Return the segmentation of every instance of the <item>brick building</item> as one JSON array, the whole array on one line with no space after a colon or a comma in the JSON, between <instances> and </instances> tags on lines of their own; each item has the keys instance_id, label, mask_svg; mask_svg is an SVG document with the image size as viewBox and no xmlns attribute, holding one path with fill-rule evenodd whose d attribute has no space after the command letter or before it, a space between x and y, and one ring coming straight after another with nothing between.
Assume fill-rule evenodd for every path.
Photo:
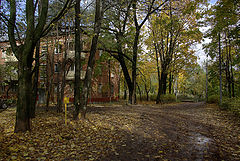
<instances>
[{"instance_id":1,"label":"brick building","mask_svg":"<svg viewBox=\"0 0 240 161\"><path fill-rule=\"evenodd\" d=\"M39 78L38 90L39 92L39 102L43 104L46 100L46 89L50 90L51 96L50 100L53 102L56 102L57 95L61 90L62 84L65 79L64 97L69 97L71 102L75 99L73 98L74 90L74 80L75 66L74 64L75 60L74 41L68 37L59 36L57 37L50 37L41 39L40 48L40 55ZM92 87L90 95L89 102L101 102L114 101L118 100L119 96L119 72L120 65L114 61L106 59L108 54L100 50L96 54L96 63L94 73L92 80ZM8 65L9 62L17 63L17 59L15 57L11 52L9 42L0 42L0 64L4 65ZM86 66L89 54L88 51L90 47L89 43L85 39L84 41L83 50L85 51L81 53L82 68L81 75L82 82L85 75ZM4 93L6 86L0 92ZM33 66L36 65L34 61ZM8 78L4 78L5 80Z\"/></svg>"},{"instance_id":2,"label":"brick building","mask_svg":"<svg viewBox=\"0 0 240 161\"><path fill-rule=\"evenodd\" d=\"M17 90L17 69L16 71L17 65L17 60L13 53L11 51L10 45L7 41L3 41L1 42L0 43L0 82L0 97L3 96L8 96L12 94L15 94Z\"/></svg>"}]
</instances>

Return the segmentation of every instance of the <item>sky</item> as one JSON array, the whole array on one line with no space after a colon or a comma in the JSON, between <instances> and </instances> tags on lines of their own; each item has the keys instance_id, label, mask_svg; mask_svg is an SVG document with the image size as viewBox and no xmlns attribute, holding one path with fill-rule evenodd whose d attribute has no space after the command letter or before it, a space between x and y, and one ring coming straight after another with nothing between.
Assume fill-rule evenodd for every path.
<instances>
[{"instance_id":1,"label":"sky","mask_svg":"<svg viewBox=\"0 0 240 161\"><path fill-rule=\"evenodd\" d=\"M203 49L203 44L209 43L211 40L207 38L203 38L205 39L200 43L196 45L196 54L198 57L198 62L201 66L204 62L205 60L206 62L206 54ZM200 31L204 33L206 31L211 27L202 27L201 26ZM218 1L216 0L211 0L209 1L211 5L213 5Z\"/></svg>"}]
</instances>

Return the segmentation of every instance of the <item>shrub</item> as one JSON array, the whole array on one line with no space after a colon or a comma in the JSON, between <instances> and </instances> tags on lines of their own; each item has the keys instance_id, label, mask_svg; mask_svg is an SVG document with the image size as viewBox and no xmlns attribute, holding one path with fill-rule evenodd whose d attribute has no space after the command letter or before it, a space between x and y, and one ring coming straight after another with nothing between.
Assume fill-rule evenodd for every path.
<instances>
[{"instance_id":1,"label":"shrub","mask_svg":"<svg viewBox=\"0 0 240 161\"><path fill-rule=\"evenodd\" d=\"M167 94L165 95L161 95L161 99L160 97L162 103L167 103L176 102L176 96L172 94Z\"/></svg>"},{"instance_id":2,"label":"shrub","mask_svg":"<svg viewBox=\"0 0 240 161\"><path fill-rule=\"evenodd\" d=\"M228 110L239 116L240 116L240 98L224 98L222 102L221 109Z\"/></svg>"},{"instance_id":3,"label":"shrub","mask_svg":"<svg viewBox=\"0 0 240 161\"><path fill-rule=\"evenodd\" d=\"M152 101L156 101L157 95L155 94L150 94L149 96L149 100Z\"/></svg>"},{"instance_id":4,"label":"shrub","mask_svg":"<svg viewBox=\"0 0 240 161\"><path fill-rule=\"evenodd\" d=\"M208 99L207 103L217 103L218 105L219 101L219 96L217 95L212 95L208 97Z\"/></svg>"}]
</instances>

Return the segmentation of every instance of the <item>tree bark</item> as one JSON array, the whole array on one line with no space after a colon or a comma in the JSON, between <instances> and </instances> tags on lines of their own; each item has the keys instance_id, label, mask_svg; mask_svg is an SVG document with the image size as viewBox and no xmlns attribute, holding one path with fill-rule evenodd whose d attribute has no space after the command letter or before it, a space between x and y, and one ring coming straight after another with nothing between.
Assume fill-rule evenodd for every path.
<instances>
[{"instance_id":1,"label":"tree bark","mask_svg":"<svg viewBox=\"0 0 240 161\"><path fill-rule=\"evenodd\" d=\"M26 53L30 53L33 51L28 51L24 50L23 53L18 53L21 59L19 60L22 60L18 62L19 69L18 72L18 95L17 108L16 115L15 132L23 132L29 130L30 130L30 111L32 99L32 80L31 67L32 67L30 63L28 63L28 58ZM23 54L24 52L24 56Z\"/></svg>"},{"instance_id":2,"label":"tree bark","mask_svg":"<svg viewBox=\"0 0 240 161\"><path fill-rule=\"evenodd\" d=\"M139 84L138 86L138 82L137 85L140 98L140 101L142 101L142 94Z\"/></svg>"},{"instance_id":3,"label":"tree bark","mask_svg":"<svg viewBox=\"0 0 240 161\"><path fill-rule=\"evenodd\" d=\"M46 110L47 112L49 108L50 94L50 77L52 70L48 70L51 69L50 61L48 45L48 37L47 39L47 50L46 55L47 53L46 58L46 70L45 68L46 72Z\"/></svg>"},{"instance_id":4,"label":"tree bark","mask_svg":"<svg viewBox=\"0 0 240 161\"><path fill-rule=\"evenodd\" d=\"M138 44L140 32L140 28L136 27L135 37L134 41L133 50L133 56L132 71L132 83L133 89L131 94L132 94L131 104L135 104L136 102L136 85L137 69L137 64L138 48Z\"/></svg>"},{"instance_id":5,"label":"tree bark","mask_svg":"<svg viewBox=\"0 0 240 161\"><path fill-rule=\"evenodd\" d=\"M221 39L220 32L218 34L218 42L219 52L218 50L219 54L219 88L220 102L219 101L220 105L222 105L222 67L221 69L222 63L221 48L221 41L220 43Z\"/></svg>"},{"instance_id":6,"label":"tree bark","mask_svg":"<svg viewBox=\"0 0 240 161\"><path fill-rule=\"evenodd\" d=\"M80 100L81 90L81 81L80 77L81 71L81 50L82 52L81 37L80 20L80 4L81 0L76 0L75 9L75 74L74 91L74 101L75 109L73 117L76 121L78 118L78 117L80 110L80 104L81 98Z\"/></svg>"},{"instance_id":7,"label":"tree bark","mask_svg":"<svg viewBox=\"0 0 240 161\"><path fill-rule=\"evenodd\" d=\"M82 109L81 114L81 118L84 119L86 118L86 112L87 108L88 98L91 88L91 83L92 77L95 61L95 55L97 50L98 40L101 28L102 21L105 5L105 0L96 0L95 18L94 29L94 37L93 35L91 46L89 58L85 76L83 88L81 96L80 107Z\"/></svg>"},{"instance_id":8,"label":"tree bark","mask_svg":"<svg viewBox=\"0 0 240 161\"><path fill-rule=\"evenodd\" d=\"M33 85L33 95L32 95L33 97L31 107L30 114L30 118L35 118L35 112L38 92L38 88L39 76L39 69L40 63L39 59L40 53L40 41L38 41L36 46L35 55L35 66Z\"/></svg>"}]
</instances>

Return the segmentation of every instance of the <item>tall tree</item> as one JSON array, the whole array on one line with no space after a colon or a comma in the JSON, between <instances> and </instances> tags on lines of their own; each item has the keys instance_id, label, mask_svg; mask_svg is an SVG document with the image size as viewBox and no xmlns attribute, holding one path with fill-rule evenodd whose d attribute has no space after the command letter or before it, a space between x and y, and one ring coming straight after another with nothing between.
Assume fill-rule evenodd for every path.
<instances>
[{"instance_id":1,"label":"tall tree","mask_svg":"<svg viewBox=\"0 0 240 161\"><path fill-rule=\"evenodd\" d=\"M136 103L136 86L137 68L137 64L138 50L139 38L141 29L145 23L148 19L150 15L157 11L161 10L161 8L168 0L162 2L161 1L159 5L156 0L147 1L135 0L133 2L133 9L134 19L135 31L133 47L133 53L132 61L133 59L132 66L132 85L133 89L131 93L129 93L131 98L130 97L131 104ZM138 14L140 13L142 8L139 8L139 11L137 11L137 6L141 6L140 4L138 5L136 4L140 3L143 3L143 6L147 5L145 9L146 11L145 17L144 15L143 18L139 18Z\"/></svg>"},{"instance_id":2,"label":"tall tree","mask_svg":"<svg viewBox=\"0 0 240 161\"><path fill-rule=\"evenodd\" d=\"M155 52L156 61L157 65L158 77L158 93L156 103L160 103L161 100L160 97L162 94L166 94L167 86L167 79L169 76L169 89L171 94L171 82L173 77L171 73L173 72L171 68L175 70L180 67L171 67L179 61L176 60L181 57L185 58L190 57L186 55L193 55L193 51L191 50L191 46L196 42L201 40L201 33L198 29L197 17L200 14L196 12L198 3L193 3L190 1L170 1L168 6L166 6L168 10L160 15L153 15L150 20L150 42L152 42ZM186 64L187 62L185 59L181 64Z\"/></svg>"},{"instance_id":3,"label":"tall tree","mask_svg":"<svg viewBox=\"0 0 240 161\"><path fill-rule=\"evenodd\" d=\"M81 67L81 45L82 47L80 40L81 42L81 36L80 19L80 6L81 0L76 0L75 9L75 75L74 92L74 100L75 110L74 119L77 119L80 109L80 101L81 83L80 77Z\"/></svg>"},{"instance_id":4,"label":"tall tree","mask_svg":"<svg viewBox=\"0 0 240 161\"><path fill-rule=\"evenodd\" d=\"M208 17L207 21L211 26L206 35L206 37L213 39L206 47L208 50L211 58L218 58L219 70L219 87L220 103L222 95L230 97L235 97L235 81L234 76L235 78L234 66L238 64L236 64L237 56L236 57L237 51L232 48L238 48L239 46L237 35L237 29L239 32L238 22L240 17L239 14L239 2L232 0L219 0L208 12L209 17ZM225 78L223 77L225 73ZM225 91L227 92L220 92ZM226 86L226 91L225 89Z\"/></svg>"},{"instance_id":5,"label":"tall tree","mask_svg":"<svg viewBox=\"0 0 240 161\"><path fill-rule=\"evenodd\" d=\"M10 6L10 15L8 23L8 35L12 50L14 53L18 60L18 99L16 117L15 132L22 132L30 130L30 117L31 103L33 99L32 96L32 64L34 60L33 57L35 48L37 43L43 35L50 31L52 26L51 24L58 20L62 16L70 1L71 0L66 0L66 4L56 17L46 26L47 21L48 5L48 0L40 0L40 14L36 20L35 12L37 4L34 4L34 0L26 0L25 4L26 10L25 9L26 21L26 29L24 42L19 45L17 44L16 35L15 37L16 23L17 9L16 0L9 0Z\"/></svg>"},{"instance_id":6,"label":"tall tree","mask_svg":"<svg viewBox=\"0 0 240 161\"><path fill-rule=\"evenodd\" d=\"M91 43L90 54L88 58L88 62L85 76L82 90L81 95L80 107L82 111L81 112L81 118L84 119L85 119L86 115L87 106L89 94L91 89L91 83L93 72L95 61L95 55L97 50L98 40L100 34L103 16L106 6L105 0L96 0L95 7L95 15L94 26L93 37ZM78 117L79 112L77 108L76 110L75 108L74 119L77 119Z\"/></svg>"}]
</instances>

